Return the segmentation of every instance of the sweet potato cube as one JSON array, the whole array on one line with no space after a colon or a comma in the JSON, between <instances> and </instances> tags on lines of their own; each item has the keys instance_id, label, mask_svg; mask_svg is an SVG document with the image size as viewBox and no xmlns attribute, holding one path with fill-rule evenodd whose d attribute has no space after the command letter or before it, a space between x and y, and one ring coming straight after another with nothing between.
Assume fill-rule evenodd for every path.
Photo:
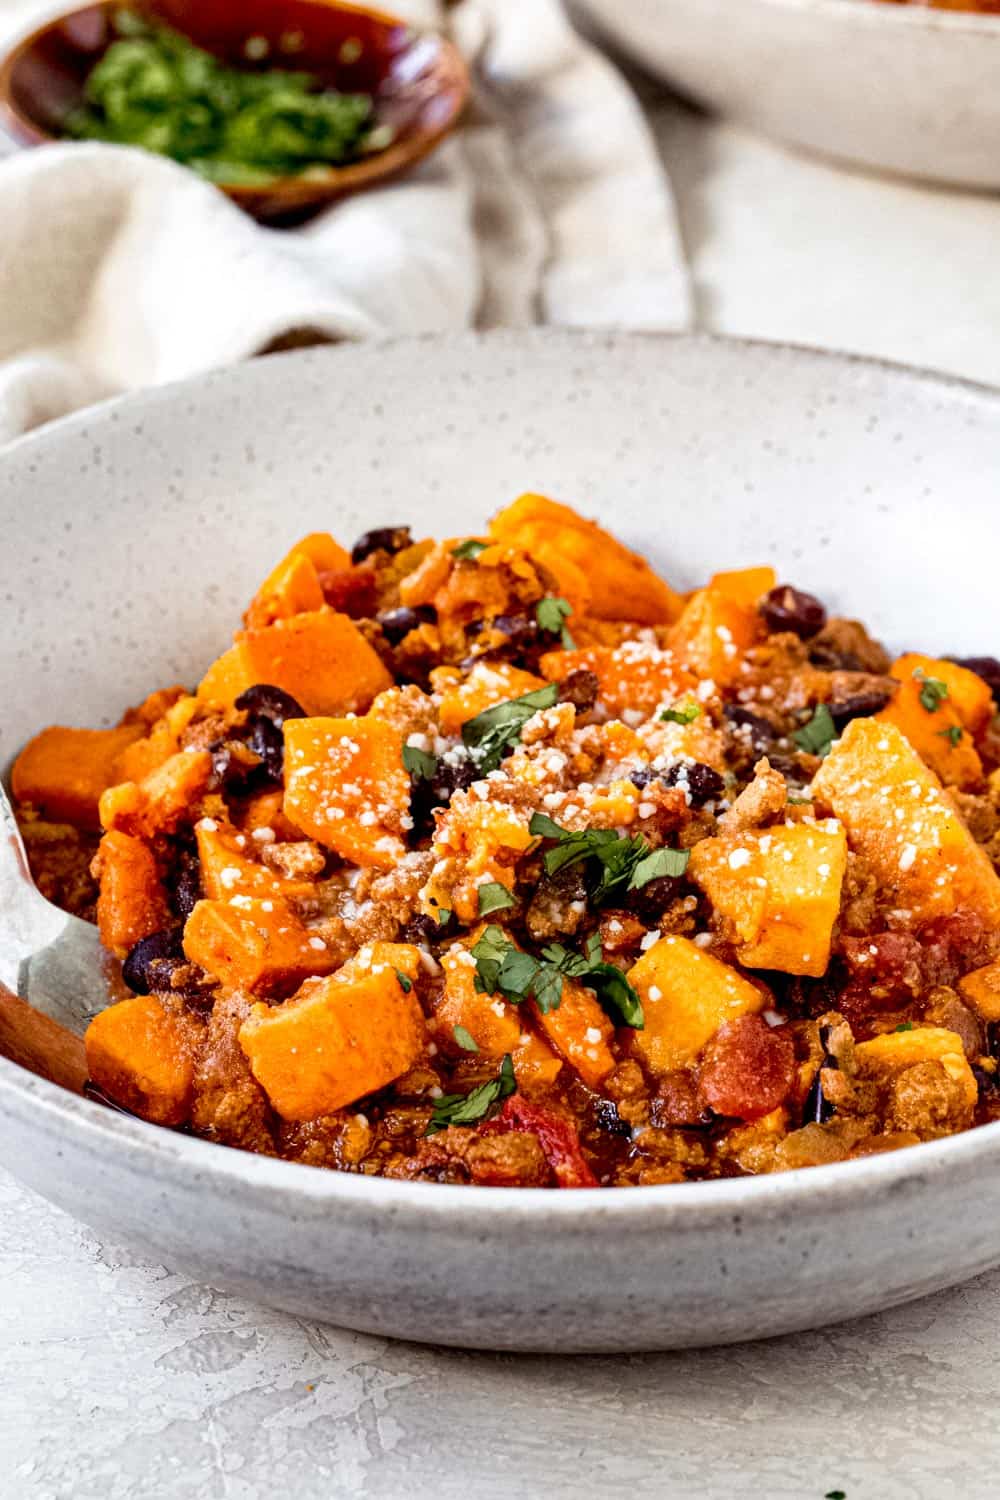
<instances>
[{"instance_id":1,"label":"sweet potato cube","mask_svg":"<svg viewBox=\"0 0 1000 1500\"><path fill-rule=\"evenodd\" d=\"M1000 959L961 977L958 982L958 988L963 999L987 1022L1000 1021Z\"/></svg>"},{"instance_id":2,"label":"sweet potato cube","mask_svg":"<svg viewBox=\"0 0 1000 1500\"><path fill-rule=\"evenodd\" d=\"M55 726L43 730L27 744L15 761L12 772L12 788L16 799L40 807L51 820L67 822L79 828L96 829L100 827L98 808L101 794L118 780L118 761L127 747L144 737L147 727L140 722L105 730L78 729Z\"/></svg>"},{"instance_id":3,"label":"sweet potato cube","mask_svg":"<svg viewBox=\"0 0 1000 1500\"><path fill-rule=\"evenodd\" d=\"M560 580L560 559L566 559L578 576L583 573L592 593L588 612L601 619L629 619L651 624L668 623L678 617L684 604L679 595L657 576L645 559L634 553L596 523L586 519L570 508L538 494L525 494L501 512L490 522L490 535L497 540L515 544L553 569ZM572 578L565 593L571 598Z\"/></svg>"},{"instance_id":4,"label":"sweet potato cube","mask_svg":"<svg viewBox=\"0 0 1000 1500\"><path fill-rule=\"evenodd\" d=\"M209 667L197 688L197 698L204 707L227 711L232 709L235 699L255 683L250 663L242 644L238 643L227 650Z\"/></svg>"},{"instance_id":5,"label":"sweet potato cube","mask_svg":"<svg viewBox=\"0 0 1000 1500\"><path fill-rule=\"evenodd\" d=\"M822 976L828 967L833 928L839 914L842 884L847 862L847 838L841 825L834 820L824 823L804 820L793 825L703 840L692 848L689 875L704 890L716 912L725 919L740 962L747 967L773 969L796 975Z\"/></svg>"},{"instance_id":6,"label":"sweet potato cube","mask_svg":"<svg viewBox=\"0 0 1000 1500\"><path fill-rule=\"evenodd\" d=\"M511 1054L519 1091L523 1092L532 1088L542 1089L551 1086L562 1071L564 1062L541 1037L531 1032L522 1032L518 1042Z\"/></svg>"},{"instance_id":7,"label":"sweet potato cube","mask_svg":"<svg viewBox=\"0 0 1000 1500\"><path fill-rule=\"evenodd\" d=\"M115 830L150 839L158 835L174 833L181 822L190 819L196 811L207 789L212 772L212 757L208 751L183 751L171 756L139 783L126 782L110 788L102 794L99 806L102 825L107 831Z\"/></svg>"},{"instance_id":8,"label":"sweet potato cube","mask_svg":"<svg viewBox=\"0 0 1000 1500\"><path fill-rule=\"evenodd\" d=\"M147 737L136 741L125 749L118 762L116 779L120 782L129 781L140 782L157 770L181 749L181 737L194 718L200 707L198 699L190 694L181 694L153 724Z\"/></svg>"},{"instance_id":9,"label":"sweet potato cube","mask_svg":"<svg viewBox=\"0 0 1000 1500\"><path fill-rule=\"evenodd\" d=\"M948 690L947 699L964 727L975 737L984 731L996 711L990 685L976 673L954 662L908 652L896 660L890 669L890 674L901 682L911 681L919 674L923 674L923 679L933 679L944 683Z\"/></svg>"},{"instance_id":10,"label":"sweet potato cube","mask_svg":"<svg viewBox=\"0 0 1000 1500\"><path fill-rule=\"evenodd\" d=\"M345 719L319 718L288 720L285 724L285 812L290 821L311 837L353 863L390 869L405 853L401 833L409 824L410 778L402 763L402 736L388 722L370 717Z\"/></svg>"},{"instance_id":11,"label":"sweet potato cube","mask_svg":"<svg viewBox=\"0 0 1000 1500\"><path fill-rule=\"evenodd\" d=\"M589 1088L596 1090L617 1064L609 1045L615 1030L592 991L568 980L564 982L559 1006L543 1014L532 1001L536 1025Z\"/></svg>"},{"instance_id":12,"label":"sweet potato cube","mask_svg":"<svg viewBox=\"0 0 1000 1500\"><path fill-rule=\"evenodd\" d=\"M738 680L742 654L764 636L763 625L756 610L718 590L710 588L696 593L691 597L669 635L669 644L680 662L701 678L709 679L723 687Z\"/></svg>"},{"instance_id":13,"label":"sweet potato cube","mask_svg":"<svg viewBox=\"0 0 1000 1500\"><path fill-rule=\"evenodd\" d=\"M290 693L309 715L332 715L365 711L377 694L392 685L390 674L352 620L326 607L277 621L267 627L247 629L238 636L237 645L244 651L252 682L272 684Z\"/></svg>"},{"instance_id":14,"label":"sweet potato cube","mask_svg":"<svg viewBox=\"0 0 1000 1500\"><path fill-rule=\"evenodd\" d=\"M990 688L973 674L946 662L911 654L894 663L890 673L901 683L892 700L875 718L880 722L893 725L903 733L917 752L945 784L966 788L978 785L983 779L982 762L972 742L970 727L959 710L963 704L975 723L981 722L981 712L977 702L976 683L991 698ZM945 683L948 688L947 697L927 688L928 681ZM943 674L950 668L951 674L963 673L972 686L952 674L949 681ZM952 682L961 696L954 700L951 691Z\"/></svg>"},{"instance_id":15,"label":"sweet potato cube","mask_svg":"<svg viewBox=\"0 0 1000 1500\"><path fill-rule=\"evenodd\" d=\"M203 893L209 900L224 902L235 896L265 899L279 897L290 899L309 896L314 890L314 883L308 880L292 878L270 868L252 857L258 846L254 840L238 833L234 828L218 824L213 818L202 818L195 827Z\"/></svg>"},{"instance_id":16,"label":"sweet potato cube","mask_svg":"<svg viewBox=\"0 0 1000 1500\"><path fill-rule=\"evenodd\" d=\"M697 688L697 679L683 667L673 652L661 650L646 642L630 641L616 648L592 647L579 650L558 650L546 653L539 664L544 677L550 681L561 681L573 671L587 669L598 677L600 700L615 714L638 714L648 718L661 704L669 705Z\"/></svg>"},{"instance_id":17,"label":"sweet potato cube","mask_svg":"<svg viewBox=\"0 0 1000 1500\"><path fill-rule=\"evenodd\" d=\"M256 1004L239 1032L239 1040L257 1080L280 1115L287 1120L306 1120L338 1110L393 1082L415 1064L425 1048L426 1035L423 1017L414 995L403 990L394 971L388 970L353 983L338 983L334 977L308 982L301 992L279 1008Z\"/></svg>"},{"instance_id":18,"label":"sweet potato cube","mask_svg":"<svg viewBox=\"0 0 1000 1500\"><path fill-rule=\"evenodd\" d=\"M975 1077L967 1060L961 1038L954 1032L946 1028L918 1026L907 1032L889 1032L860 1043L854 1048L854 1064L861 1077L887 1082L904 1069L932 1060L941 1063L948 1075L962 1086L966 1105L970 1108L975 1105L978 1093Z\"/></svg>"},{"instance_id":19,"label":"sweet potato cube","mask_svg":"<svg viewBox=\"0 0 1000 1500\"><path fill-rule=\"evenodd\" d=\"M298 614L321 610L325 603L323 591L316 565L303 551L292 551L273 571L265 581L249 606L246 616L246 625L251 628L264 628L279 619L288 619Z\"/></svg>"},{"instance_id":20,"label":"sweet potato cube","mask_svg":"<svg viewBox=\"0 0 1000 1500\"><path fill-rule=\"evenodd\" d=\"M334 969L337 960L322 938L308 932L288 902L279 898L255 898L241 895L224 900L199 900L185 924L183 943L186 956L219 981L225 989L239 990L249 994L282 997L295 992L310 975L326 975Z\"/></svg>"},{"instance_id":21,"label":"sweet potato cube","mask_svg":"<svg viewBox=\"0 0 1000 1500\"><path fill-rule=\"evenodd\" d=\"M774 569L770 565L718 572L713 575L709 584L710 589L721 594L739 604L754 610L762 598L776 587L777 581Z\"/></svg>"},{"instance_id":22,"label":"sweet potato cube","mask_svg":"<svg viewBox=\"0 0 1000 1500\"><path fill-rule=\"evenodd\" d=\"M200 1024L165 1007L151 995L127 999L107 1008L90 1023L84 1040L90 1079L115 1101L151 1123L179 1127L189 1120L193 1101L195 1063L202 1034Z\"/></svg>"},{"instance_id":23,"label":"sweet potato cube","mask_svg":"<svg viewBox=\"0 0 1000 1500\"><path fill-rule=\"evenodd\" d=\"M462 1026L468 1031L484 1056L497 1059L516 1050L522 1033L522 1024L516 1008L500 996L493 996L477 991L475 986L476 964L468 949L455 944L441 959L446 978L443 993L435 1013L436 1027L450 1042L455 1026ZM479 937L477 932L470 935L470 946Z\"/></svg>"},{"instance_id":24,"label":"sweet potato cube","mask_svg":"<svg viewBox=\"0 0 1000 1500\"><path fill-rule=\"evenodd\" d=\"M762 1011L767 1003L764 993L733 969L682 936L668 935L656 942L629 971L628 977L643 1001L645 1028L634 1033L634 1043L651 1070L658 1075L693 1064L706 1044L724 1023L743 1015Z\"/></svg>"},{"instance_id":25,"label":"sweet potato cube","mask_svg":"<svg viewBox=\"0 0 1000 1500\"><path fill-rule=\"evenodd\" d=\"M812 784L815 801L831 809L846 829L849 846L866 858L885 896L918 926L963 907L977 913L989 928L1000 924L1000 882L983 848L977 845L939 781L897 727L874 719L854 719L826 758Z\"/></svg>"},{"instance_id":26,"label":"sweet potato cube","mask_svg":"<svg viewBox=\"0 0 1000 1500\"><path fill-rule=\"evenodd\" d=\"M169 925L170 917L166 894L153 854L143 842L127 834L113 831L104 835L93 868L99 879L100 891L97 904L97 917L101 941L105 947L122 959L137 942Z\"/></svg>"},{"instance_id":27,"label":"sweet potato cube","mask_svg":"<svg viewBox=\"0 0 1000 1500\"><path fill-rule=\"evenodd\" d=\"M423 971L423 962L420 949L412 944L377 941L365 945L355 954L337 969L335 977L340 982L352 982L391 969L404 976L411 984L415 984Z\"/></svg>"},{"instance_id":28,"label":"sweet potato cube","mask_svg":"<svg viewBox=\"0 0 1000 1500\"><path fill-rule=\"evenodd\" d=\"M441 693L439 720L442 734L457 735L463 724L485 710L529 693L545 686L544 679L505 663L482 663L476 664L465 678L447 668L436 670L432 675L432 683Z\"/></svg>"}]
</instances>

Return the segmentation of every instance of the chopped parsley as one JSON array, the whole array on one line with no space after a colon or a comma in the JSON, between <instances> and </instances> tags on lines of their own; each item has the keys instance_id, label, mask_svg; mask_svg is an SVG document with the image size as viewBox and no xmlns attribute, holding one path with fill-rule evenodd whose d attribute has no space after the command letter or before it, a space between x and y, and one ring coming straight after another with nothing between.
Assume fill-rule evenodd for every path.
<instances>
[{"instance_id":1,"label":"chopped parsley","mask_svg":"<svg viewBox=\"0 0 1000 1500\"><path fill-rule=\"evenodd\" d=\"M837 737L836 726L827 704L819 704L808 723L794 733L792 737L797 746L804 752L824 757L829 753L832 743Z\"/></svg>"},{"instance_id":2,"label":"chopped parsley","mask_svg":"<svg viewBox=\"0 0 1000 1500\"><path fill-rule=\"evenodd\" d=\"M453 1036L456 1043L462 1050L472 1053L478 1053L480 1049L478 1044L472 1036L468 1029L461 1025L456 1025L453 1029Z\"/></svg>"},{"instance_id":3,"label":"chopped parsley","mask_svg":"<svg viewBox=\"0 0 1000 1500\"><path fill-rule=\"evenodd\" d=\"M898 1033L912 1031L914 1028L914 1023L909 1020L901 1023L894 1028L894 1032Z\"/></svg>"},{"instance_id":4,"label":"chopped parsley","mask_svg":"<svg viewBox=\"0 0 1000 1500\"><path fill-rule=\"evenodd\" d=\"M570 977L595 992L605 1009L624 1024L640 1030L645 1025L640 997L621 970L604 960L599 935L595 933L588 939L584 954L576 953L557 943L546 946L538 958L516 947L499 926L490 924L471 951L476 961L475 987L480 993L499 994L515 1005L532 998L543 1015L560 1007L565 978Z\"/></svg>"},{"instance_id":5,"label":"chopped parsley","mask_svg":"<svg viewBox=\"0 0 1000 1500\"><path fill-rule=\"evenodd\" d=\"M417 780L431 781L436 774L438 763L436 756L407 743L402 750L402 762L405 769Z\"/></svg>"},{"instance_id":6,"label":"chopped parsley","mask_svg":"<svg viewBox=\"0 0 1000 1500\"><path fill-rule=\"evenodd\" d=\"M444 1095L434 1101L432 1117L424 1133L429 1136L451 1126L473 1125L487 1118L497 1104L518 1091L511 1055L505 1054L497 1077L479 1086L466 1095Z\"/></svg>"},{"instance_id":7,"label":"chopped parsley","mask_svg":"<svg viewBox=\"0 0 1000 1500\"><path fill-rule=\"evenodd\" d=\"M687 704L682 707L674 707L663 710L660 715L661 721L675 723L681 725L688 725L700 716L701 708L695 704Z\"/></svg>"},{"instance_id":8,"label":"chopped parsley","mask_svg":"<svg viewBox=\"0 0 1000 1500\"><path fill-rule=\"evenodd\" d=\"M478 889L478 910L480 916L485 916L491 913L512 908L516 904L514 896L501 882L484 882Z\"/></svg>"},{"instance_id":9,"label":"chopped parsley","mask_svg":"<svg viewBox=\"0 0 1000 1500\"><path fill-rule=\"evenodd\" d=\"M558 685L550 684L520 697L501 703L482 712L466 722L462 727L462 738L483 776L498 768L501 762L519 741L523 726L536 712L554 706L558 699Z\"/></svg>"},{"instance_id":10,"label":"chopped parsley","mask_svg":"<svg viewBox=\"0 0 1000 1500\"><path fill-rule=\"evenodd\" d=\"M961 743L964 731L960 725L952 725L945 729L937 732L939 736L948 740L952 748L956 748Z\"/></svg>"},{"instance_id":11,"label":"chopped parsley","mask_svg":"<svg viewBox=\"0 0 1000 1500\"><path fill-rule=\"evenodd\" d=\"M529 824L529 830L533 835L555 841L555 847L546 851L544 858L546 873L550 876L585 861L592 861L588 886L591 899L596 905L627 891L640 889L654 879L664 876L680 876L685 872L689 858L688 852L669 849L652 851L642 835L621 835L612 830L596 829L572 832L561 827L545 814L534 813Z\"/></svg>"},{"instance_id":12,"label":"chopped parsley","mask_svg":"<svg viewBox=\"0 0 1000 1500\"><path fill-rule=\"evenodd\" d=\"M937 711L943 701L949 697L949 689L947 683L939 679L927 676L922 668L917 668L913 674L913 679L921 684L919 699L922 707L929 713L933 713Z\"/></svg>"},{"instance_id":13,"label":"chopped parsley","mask_svg":"<svg viewBox=\"0 0 1000 1500\"><path fill-rule=\"evenodd\" d=\"M439 907L437 913L437 919L440 926L445 926L450 922L452 915L452 910L443 907Z\"/></svg>"},{"instance_id":14,"label":"chopped parsley","mask_svg":"<svg viewBox=\"0 0 1000 1500\"><path fill-rule=\"evenodd\" d=\"M405 993L410 993L413 988L413 983L407 975L398 969L395 969L395 973L400 986Z\"/></svg>"},{"instance_id":15,"label":"chopped parsley","mask_svg":"<svg viewBox=\"0 0 1000 1500\"><path fill-rule=\"evenodd\" d=\"M572 607L565 598L557 596L547 596L537 603L535 613L538 626L543 632L559 636L563 647L570 650L575 649L575 642L565 622L572 612Z\"/></svg>"},{"instance_id":16,"label":"chopped parsley","mask_svg":"<svg viewBox=\"0 0 1000 1500\"><path fill-rule=\"evenodd\" d=\"M486 550L489 544L475 538L469 538L464 540L451 550L451 555L459 561L476 559L482 552Z\"/></svg>"}]
</instances>

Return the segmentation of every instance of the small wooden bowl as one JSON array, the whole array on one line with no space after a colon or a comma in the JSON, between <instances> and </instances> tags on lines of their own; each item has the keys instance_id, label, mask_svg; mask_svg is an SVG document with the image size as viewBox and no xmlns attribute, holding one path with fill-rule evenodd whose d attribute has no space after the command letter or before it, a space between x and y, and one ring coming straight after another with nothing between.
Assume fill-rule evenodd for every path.
<instances>
[{"instance_id":1,"label":"small wooden bowl","mask_svg":"<svg viewBox=\"0 0 1000 1500\"><path fill-rule=\"evenodd\" d=\"M343 196L399 176L428 155L457 124L469 96L469 74L457 49L439 34L417 32L398 18L370 9L318 0L148 0L132 7L164 21L228 63L245 68L283 67L315 73L326 87L373 95L378 122L393 127L393 142L383 151L351 164L253 186L219 184L222 191L253 216L268 219L297 217ZM58 17L25 38L0 62L0 120L22 144L39 145L63 138L62 122L81 99L86 78L114 39L112 17L123 8L120 0L101 0ZM248 60L247 45L253 38L253 61Z\"/></svg>"}]
</instances>

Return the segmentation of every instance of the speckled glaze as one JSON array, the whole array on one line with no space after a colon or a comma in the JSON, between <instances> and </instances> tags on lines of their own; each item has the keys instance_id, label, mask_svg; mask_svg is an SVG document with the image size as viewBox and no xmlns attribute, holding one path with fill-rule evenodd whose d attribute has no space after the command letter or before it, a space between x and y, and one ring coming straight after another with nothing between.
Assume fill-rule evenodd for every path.
<instances>
[{"instance_id":1,"label":"speckled glaze","mask_svg":"<svg viewBox=\"0 0 1000 1500\"><path fill-rule=\"evenodd\" d=\"M658 338L542 332L335 350L276 358L93 410L19 443L0 457L0 516L5 534L4 635L0 664L0 765L43 722L108 723L153 683L194 680L223 643L254 584L295 534L327 526L346 539L375 523L410 522L422 531L459 532L529 485L562 496L610 523L683 588L717 568L766 559L840 610L862 613L892 642L967 652L989 649L994 619L993 547L969 548L968 536L992 537L1000 442L1000 397L977 388L859 360L699 338ZM901 1303L1000 1263L1000 1125L879 1158L765 1179L607 1192L524 1192L373 1181L253 1157L121 1118L0 1060L0 1113L5 1163L26 1182L91 1226L180 1270L284 1309L368 1332L480 1348L571 1352L657 1349L733 1341L804 1328Z\"/></svg>"},{"instance_id":2,"label":"speckled glaze","mask_svg":"<svg viewBox=\"0 0 1000 1500\"><path fill-rule=\"evenodd\" d=\"M578 12L639 63L702 103L782 141L873 168L976 188L996 189L1000 184L1000 17L856 0L607 0L571 0Z\"/></svg>"}]
</instances>

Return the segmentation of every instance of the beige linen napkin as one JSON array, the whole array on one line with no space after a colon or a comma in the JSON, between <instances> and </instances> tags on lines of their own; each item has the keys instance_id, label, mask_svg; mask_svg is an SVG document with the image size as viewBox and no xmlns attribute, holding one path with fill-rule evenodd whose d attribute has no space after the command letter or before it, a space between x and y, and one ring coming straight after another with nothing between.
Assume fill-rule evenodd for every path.
<instances>
[{"instance_id":1,"label":"beige linen napkin","mask_svg":"<svg viewBox=\"0 0 1000 1500\"><path fill-rule=\"evenodd\" d=\"M532 322L677 328L689 318L688 282L670 192L638 103L615 69L571 30L557 0L459 0L446 15L474 70L477 98L465 129L408 179L339 204L300 230L279 232L255 225L212 188L178 166L145 153L93 145L56 146L10 155L0 165L0 441L102 397L222 366L302 333L343 340ZM31 22L49 3L0 0L0 29ZM401 0L394 8L417 23L443 23L432 0Z\"/></svg>"}]
</instances>

